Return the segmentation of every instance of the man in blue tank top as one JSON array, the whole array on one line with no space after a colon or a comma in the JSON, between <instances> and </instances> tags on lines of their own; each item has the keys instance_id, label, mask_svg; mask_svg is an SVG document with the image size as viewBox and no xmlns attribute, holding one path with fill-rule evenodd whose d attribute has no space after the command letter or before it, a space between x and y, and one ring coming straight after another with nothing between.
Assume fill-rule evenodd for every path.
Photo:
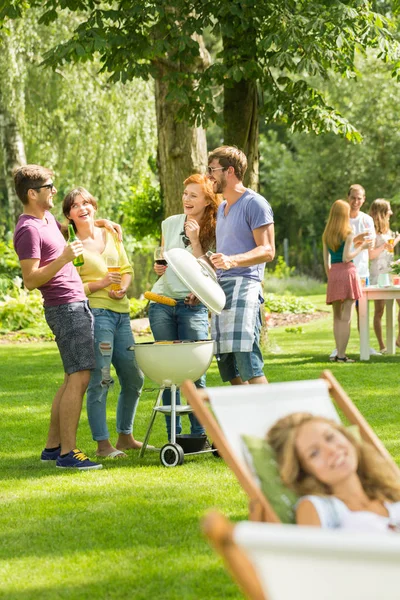
<instances>
[{"instance_id":1,"label":"man in blue tank top","mask_svg":"<svg viewBox=\"0 0 400 600\"><path fill-rule=\"evenodd\" d=\"M220 316L212 316L212 335L216 342L219 371L223 381L230 381L231 385L268 383L263 371L264 364L259 344L261 326L260 305L263 301L261 283L264 275L265 263L273 260L275 252L273 212L267 200L257 193L243 186L243 178L247 168L247 159L243 152L236 147L222 146L210 153L208 160L208 176L214 185L214 192L223 194L224 200L218 208L216 235L216 252L210 258L217 271L218 280L225 292L227 299L226 304Z\"/></svg>"}]
</instances>

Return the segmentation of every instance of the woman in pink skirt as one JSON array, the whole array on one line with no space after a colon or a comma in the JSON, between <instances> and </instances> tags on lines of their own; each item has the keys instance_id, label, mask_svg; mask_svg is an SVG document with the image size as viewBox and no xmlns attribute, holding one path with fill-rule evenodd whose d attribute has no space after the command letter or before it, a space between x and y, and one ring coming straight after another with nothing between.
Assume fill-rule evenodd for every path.
<instances>
[{"instance_id":1,"label":"woman in pink skirt","mask_svg":"<svg viewBox=\"0 0 400 600\"><path fill-rule=\"evenodd\" d=\"M327 223L322 237L323 245L324 265L328 280L326 304L332 304L333 313L334 336L336 341L337 355L334 360L341 363L351 363L355 361L348 358L345 353L349 338L353 305L362 295L359 278L352 259L371 245L372 241L365 238L368 232L358 235L355 241L349 217L350 207L346 201L338 200L332 205Z\"/></svg>"}]
</instances>

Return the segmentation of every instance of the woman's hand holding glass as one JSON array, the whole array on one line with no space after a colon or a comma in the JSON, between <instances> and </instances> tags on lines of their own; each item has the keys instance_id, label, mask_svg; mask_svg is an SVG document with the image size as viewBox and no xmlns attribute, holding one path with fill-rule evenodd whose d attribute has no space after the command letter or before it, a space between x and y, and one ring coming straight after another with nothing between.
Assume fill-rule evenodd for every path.
<instances>
[{"instance_id":1,"label":"woman's hand holding glass","mask_svg":"<svg viewBox=\"0 0 400 600\"><path fill-rule=\"evenodd\" d=\"M108 295L110 298L118 300L122 299L126 294L127 292L127 286L124 286L122 283L119 290L109 290Z\"/></svg>"},{"instance_id":2,"label":"woman's hand holding glass","mask_svg":"<svg viewBox=\"0 0 400 600\"><path fill-rule=\"evenodd\" d=\"M118 272L107 272L106 276L101 280L101 289L109 287L113 285L115 286L119 286L119 290L111 290L114 291L120 291L121 289L121 274Z\"/></svg>"},{"instance_id":3,"label":"woman's hand holding glass","mask_svg":"<svg viewBox=\"0 0 400 600\"><path fill-rule=\"evenodd\" d=\"M165 259L164 258L164 248L161 246L155 248L154 254L154 258L155 262L154 265L154 269L155 273L159 276L161 276L164 274L167 267L167 263Z\"/></svg>"}]
</instances>

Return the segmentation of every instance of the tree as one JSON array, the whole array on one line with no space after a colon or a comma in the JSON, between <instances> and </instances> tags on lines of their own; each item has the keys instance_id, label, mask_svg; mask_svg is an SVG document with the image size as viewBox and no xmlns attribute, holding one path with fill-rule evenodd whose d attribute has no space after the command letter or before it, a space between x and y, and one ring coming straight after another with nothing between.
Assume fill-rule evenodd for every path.
<instances>
[{"instance_id":1,"label":"tree","mask_svg":"<svg viewBox=\"0 0 400 600\"><path fill-rule=\"evenodd\" d=\"M79 24L75 15L61 15L58 21L47 26L38 24L39 13L34 9L26 13L23 20L8 21L7 29L0 30L0 71L2 82L0 89L0 124L6 125L2 128L0 170L6 172L0 191L0 198L4 198L5 208L0 214L0 221L12 229L12 218L6 222L7 205L14 207L14 215L21 213L21 202L15 197L11 169L28 161L48 165L55 170L59 199L75 185L84 185L98 198L101 215L120 216L119 204L132 198L132 185L137 197L141 198L143 190L158 185L149 162L156 162L156 124L154 106L154 91L152 83L136 80L125 85L120 83L110 84L106 75L99 74L100 65L95 61L82 64L79 69L68 65L61 72L39 67L44 52L58 41L66 39L74 22ZM25 154L19 150L20 146L25 149Z\"/></svg>"},{"instance_id":2,"label":"tree","mask_svg":"<svg viewBox=\"0 0 400 600\"><path fill-rule=\"evenodd\" d=\"M363 139L360 144L354 145L347 140L330 133L317 136L297 132L291 133L282 129L271 128L261 135L261 190L274 207L276 226L277 254L282 254L282 244L284 237L290 240L290 262L301 270L323 276L321 237L332 202L339 198L346 198L349 186L357 182L365 187L367 198L364 210L368 213L369 206L374 199L382 197L390 201L393 209L392 226L400 231L400 128L397 116L397 108L400 102L400 86L393 82L389 66L384 67L371 52L367 60L359 58L358 65L364 74L360 81L335 79L326 85L325 95L341 109L348 111L348 116L361 132Z\"/></svg>"},{"instance_id":3,"label":"tree","mask_svg":"<svg viewBox=\"0 0 400 600\"><path fill-rule=\"evenodd\" d=\"M167 184L168 172L175 174L173 164L175 153L183 163L188 158L180 143L167 146L177 122L189 123L194 127L216 120L224 129L224 142L244 147L250 159L249 175L252 185L256 185L258 152L257 147L259 118L283 123L295 131L334 132L359 141L360 136L353 126L325 100L319 82L330 78L334 71L346 78L354 78L357 74L354 56L369 47L378 48L381 60L396 61L399 47L386 17L372 10L372 2L365 0L270 0L266 3L255 0L175 0L172 9L162 0L134 1L46 0L42 22L47 23L58 18L60 9L79 11L83 19L68 41L60 44L46 56L46 63L58 68L66 62L82 62L99 54L102 70L109 73L112 81L126 81L136 77L156 79L160 94L158 106L175 119L167 137L159 136L161 178L167 207L176 206L176 198L170 197ZM200 37L205 33L222 43L221 48L209 65L205 59ZM191 129L185 133L191 140L200 140L199 156L204 156L202 132ZM222 87L224 91L223 115L219 114L215 99ZM165 122L159 114L159 123Z\"/></svg>"},{"instance_id":4,"label":"tree","mask_svg":"<svg viewBox=\"0 0 400 600\"><path fill-rule=\"evenodd\" d=\"M20 22L10 23L9 32L0 31L0 42L3 51L0 55L0 76L2 83L0 90L0 138L3 151L3 168L7 202L4 207L6 216L4 220L10 228L15 223L20 210L20 202L15 193L12 175L14 168L26 163L25 147L21 132L21 127L23 120L23 109L25 100L24 93L24 83L26 73L16 41L17 31L21 26Z\"/></svg>"}]
</instances>

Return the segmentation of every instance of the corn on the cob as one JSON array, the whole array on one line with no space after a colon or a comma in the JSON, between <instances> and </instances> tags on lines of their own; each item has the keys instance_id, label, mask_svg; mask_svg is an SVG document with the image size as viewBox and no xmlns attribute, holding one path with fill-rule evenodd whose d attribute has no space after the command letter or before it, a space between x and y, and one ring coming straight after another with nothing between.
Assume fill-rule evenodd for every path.
<instances>
[{"instance_id":1,"label":"corn on the cob","mask_svg":"<svg viewBox=\"0 0 400 600\"><path fill-rule=\"evenodd\" d=\"M152 301L163 304L171 306L175 306L177 304L176 300L173 299L166 296L147 291L144 293L144 297L149 300Z\"/></svg>"}]
</instances>

